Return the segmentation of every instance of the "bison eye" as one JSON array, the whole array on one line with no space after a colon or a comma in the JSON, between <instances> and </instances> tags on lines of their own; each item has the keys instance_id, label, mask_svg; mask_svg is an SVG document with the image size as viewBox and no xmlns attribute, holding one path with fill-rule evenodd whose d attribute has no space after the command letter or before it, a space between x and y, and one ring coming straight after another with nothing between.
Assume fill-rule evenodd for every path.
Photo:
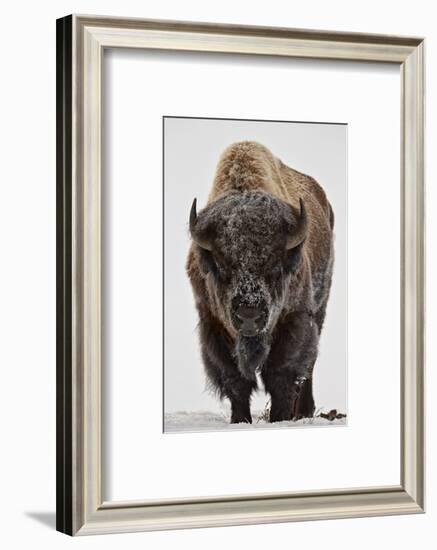
<instances>
[{"instance_id":1,"label":"bison eye","mask_svg":"<svg viewBox=\"0 0 437 550\"><path fill-rule=\"evenodd\" d=\"M282 274L282 267L280 263L277 263L271 267L268 271L266 275L268 279L272 281L276 281L276 279L280 278Z\"/></svg>"},{"instance_id":2,"label":"bison eye","mask_svg":"<svg viewBox=\"0 0 437 550\"><path fill-rule=\"evenodd\" d=\"M211 272L214 276L218 276L218 268L212 252L206 249L199 247L199 264L201 269L204 274Z\"/></svg>"},{"instance_id":3,"label":"bison eye","mask_svg":"<svg viewBox=\"0 0 437 550\"><path fill-rule=\"evenodd\" d=\"M291 249L286 251L284 266L286 272L291 273L295 272L299 266L301 258L301 252L302 244L301 244Z\"/></svg>"}]
</instances>

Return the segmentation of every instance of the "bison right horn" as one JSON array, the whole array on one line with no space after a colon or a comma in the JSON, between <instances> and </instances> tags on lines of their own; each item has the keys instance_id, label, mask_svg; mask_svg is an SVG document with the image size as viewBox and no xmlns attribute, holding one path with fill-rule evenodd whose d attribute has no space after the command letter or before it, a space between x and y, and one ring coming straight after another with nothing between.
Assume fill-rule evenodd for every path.
<instances>
[{"instance_id":1,"label":"bison right horn","mask_svg":"<svg viewBox=\"0 0 437 550\"><path fill-rule=\"evenodd\" d=\"M286 245L286 249L289 250L296 247L304 241L307 231L308 221L303 201L301 198L299 199L300 211L297 226L293 229L292 234L288 236Z\"/></svg>"},{"instance_id":2,"label":"bison right horn","mask_svg":"<svg viewBox=\"0 0 437 550\"><path fill-rule=\"evenodd\" d=\"M190 231L193 241L199 246L204 249L211 251L212 247L208 240L202 237L199 233L197 226L197 200L198 199L194 198L191 209L190 213L189 222Z\"/></svg>"}]
</instances>

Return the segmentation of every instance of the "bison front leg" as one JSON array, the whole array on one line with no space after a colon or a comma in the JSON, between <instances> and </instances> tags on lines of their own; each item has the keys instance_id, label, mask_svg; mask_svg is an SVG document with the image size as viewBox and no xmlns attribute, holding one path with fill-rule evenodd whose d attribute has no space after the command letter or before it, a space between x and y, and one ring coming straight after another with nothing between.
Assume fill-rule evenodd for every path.
<instances>
[{"instance_id":1,"label":"bison front leg","mask_svg":"<svg viewBox=\"0 0 437 550\"><path fill-rule=\"evenodd\" d=\"M266 390L271 394L271 400L270 421L275 422L287 420L298 420L304 418L312 417L314 413L315 407L312 388L312 379L304 376L296 377L294 372L286 371L279 376L275 376L270 382L266 384Z\"/></svg>"},{"instance_id":2,"label":"bison front leg","mask_svg":"<svg viewBox=\"0 0 437 550\"><path fill-rule=\"evenodd\" d=\"M231 423L252 423L252 419L250 409L250 402L251 394L254 388L253 384L245 380L240 378L229 385L226 390L226 393L231 403Z\"/></svg>"},{"instance_id":3,"label":"bison front leg","mask_svg":"<svg viewBox=\"0 0 437 550\"><path fill-rule=\"evenodd\" d=\"M311 317L304 313L289 315L277 329L269 357L262 371L262 376L266 391L271 395L270 421L275 422L312 416L314 409L314 402L312 390L312 373L317 354L318 336L317 328Z\"/></svg>"},{"instance_id":4,"label":"bison front leg","mask_svg":"<svg viewBox=\"0 0 437 550\"><path fill-rule=\"evenodd\" d=\"M244 377L240 371L234 355L235 344L229 338L221 325L205 315L201 320L199 327L201 336L201 348L204 367L210 384L221 398L228 398L231 404L231 423L252 422L250 407L251 394L257 387L256 379L250 380Z\"/></svg>"},{"instance_id":5,"label":"bison front leg","mask_svg":"<svg viewBox=\"0 0 437 550\"><path fill-rule=\"evenodd\" d=\"M204 363L209 380L213 386L218 392L221 398L227 397L231 404L231 423L252 423L252 419L250 409L250 401L253 390L256 389L256 382L248 380L242 377L238 370L237 365L233 363L230 357L221 357L220 359L213 357L208 353L204 353Z\"/></svg>"},{"instance_id":6,"label":"bison front leg","mask_svg":"<svg viewBox=\"0 0 437 550\"><path fill-rule=\"evenodd\" d=\"M312 378L303 378L296 381L299 388L295 406L294 415L294 419L298 420L302 418L308 418L314 416L315 406L313 395Z\"/></svg>"},{"instance_id":7,"label":"bison front leg","mask_svg":"<svg viewBox=\"0 0 437 550\"><path fill-rule=\"evenodd\" d=\"M294 419L298 395L294 382L295 377L292 372L287 369L280 373L274 373L270 372L268 375L264 375L263 379L266 391L270 394L271 399L270 418L270 422L286 421Z\"/></svg>"}]
</instances>

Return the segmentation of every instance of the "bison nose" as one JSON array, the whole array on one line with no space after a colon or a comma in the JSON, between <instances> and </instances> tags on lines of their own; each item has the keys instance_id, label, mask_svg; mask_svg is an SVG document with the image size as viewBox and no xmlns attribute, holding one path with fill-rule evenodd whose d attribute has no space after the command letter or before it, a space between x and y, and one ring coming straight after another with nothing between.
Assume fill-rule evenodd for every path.
<instances>
[{"instance_id":1,"label":"bison nose","mask_svg":"<svg viewBox=\"0 0 437 550\"><path fill-rule=\"evenodd\" d=\"M262 313L260 309L256 307L241 306L236 310L236 315L241 321L254 323L261 317Z\"/></svg>"},{"instance_id":2,"label":"bison nose","mask_svg":"<svg viewBox=\"0 0 437 550\"><path fill-rule=\"evenodd\" d=\"M239 306L235 313L238 320L239 326L238 328L241 333L246 336L255 336L259 332L260 326L260 321L262 318L262 313L261 309L255 307Z\"/></svg>"}]
</instances>

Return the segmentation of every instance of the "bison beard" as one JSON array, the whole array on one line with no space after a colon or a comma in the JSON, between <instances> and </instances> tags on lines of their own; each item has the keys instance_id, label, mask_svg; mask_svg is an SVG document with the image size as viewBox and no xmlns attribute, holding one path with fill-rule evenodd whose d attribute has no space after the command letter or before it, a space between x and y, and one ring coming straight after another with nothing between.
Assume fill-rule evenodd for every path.
<instances>
[{"instance_id":1,"label":"bison beard","mask_svg":"<svg viewBox=\"0 0 437 550\"><path fill-rule=\"evenodd\" d=\"M256 372L260 371L261 368L269 353L270 346L268 342L267 335L261 333L261 335L249 337L241 335L237 340L236 351L238 366L239 370L245 379L256 382Z\"/></svg>"},{"instance_id":2,"label":"bison beard","mask_svg":"<svg viewBox=\"0 0 437 550\"><path fill-rule=\"evenodd\" d=\"M231 423L251 422L250 402L252 393L257 390L257 372L261 377L265 390L271 397L270 421L274 422L312 416L315 409L312 386L313 370L330 290L334 257L333 242L334 215L324 192L315 180L285 165L263 146L254 142L242 142L230 146L221 157L207 206L197 215L195 199L189 217L189 229L193 240L188 257L187 271L193 290L199 317L199 329L202 359L209 382L220 398L229 398L232 410Z\"/></svg>"}]
</instances>

